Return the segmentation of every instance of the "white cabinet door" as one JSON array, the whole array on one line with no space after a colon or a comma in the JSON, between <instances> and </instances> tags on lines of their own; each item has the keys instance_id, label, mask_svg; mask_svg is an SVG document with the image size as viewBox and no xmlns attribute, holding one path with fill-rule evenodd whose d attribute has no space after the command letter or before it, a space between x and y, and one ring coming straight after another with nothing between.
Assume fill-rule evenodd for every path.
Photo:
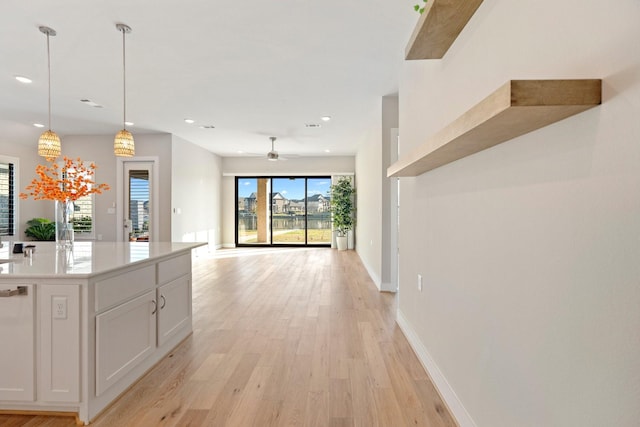
<instances>
[{"instance_id":1,"label":"white cabinet door","mask_svg":"<svg viewBox=\"0 0 640 427\"><path fill-rule=\"evenodd\" d=\"M96 395L98 396L123 377L143 360L155 351L156 331L156 318L157 306L155 300L155 291L150 291L142 295L101 314L96 316Z\"/></svg>"},{"instance_id":2,"label":"white cabinet door","mask_svg":"<svg viewBox=\"0 0 640 427\"><path fill-rule=\"evenodd\" d=\"M0 352L0 400L7 401L35 401L34 354L34 300L35 286L31 285L9 286L2 285L0 289L0 341L2 348Z\"/></svg>"},{"instance_id":3,"label":"white cabinet door","mask_svg":"<svg viewBox=\"0 0 640 427\"><path fill-rule=\"evenodd\" d=\"M158 346L162 346L166 342L176 333L186 326L191 323L191 289L189 276L185 276L162 286L158 288L158 302L159 306L158 323Z\"/></svg>"}]
</instances>

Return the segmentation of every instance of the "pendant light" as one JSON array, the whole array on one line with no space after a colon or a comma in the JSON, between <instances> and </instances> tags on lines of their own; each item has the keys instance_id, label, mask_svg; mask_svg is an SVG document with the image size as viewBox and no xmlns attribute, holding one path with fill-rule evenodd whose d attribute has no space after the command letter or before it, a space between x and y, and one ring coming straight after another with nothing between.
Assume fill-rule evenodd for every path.
<instances>
[{"instance_id":1,"label":"pendant light","mask_svg":"<svg viewBox=\"0 0 640 427\"><path fill-rule=\"evenodd\" d=\"M48 72L48 121L49 129L42 133L38 141L38 155L42 156L48 161L52 161L60 155L61 151L61 145L59 136L51 130L51 71L50 48L49 40L51 36L56 36L56 31L46 26L40 26L38 30L47 36L47 50Z\"/></svg>"},{"instance_id":2,"label":"pendant light","mask_svg":"<svg viewBox=\"0 0 640 427\"><path fill-rule=\"evenodd\" d=\"M126 60L125 39L125 35L131 32L131 27L120 23L116 25L117 30L122 33L123 55L123 129L116 134L114 142L114 152L116 156L125 157L132 157L135 153L135 148L133 136L130 132L126 130Z\"/></svg>"}]
</instances>

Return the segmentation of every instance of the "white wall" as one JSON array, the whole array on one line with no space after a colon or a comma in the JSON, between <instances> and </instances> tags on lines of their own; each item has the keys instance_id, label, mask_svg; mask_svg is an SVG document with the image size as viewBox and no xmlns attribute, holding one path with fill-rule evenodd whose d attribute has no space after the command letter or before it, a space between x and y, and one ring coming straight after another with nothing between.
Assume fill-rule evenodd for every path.
<instances>
[{"instance_id":1,"label":"white wall","mask_svg":"<svg viewBox=\"0 0 640 427\"><path fill-rule=\"evenodd\" d=\"M382 168L382 139L381 120L372 125L359 145L356 158L356 204L357 214L356 231L357 241L356 250L373 281L380 290L381 286L381 272L382 218L381 172Z\"/></svg>"},{"instance_id":2,"label":"white wall","mask_svg":"<svg viewBox=\"0 0 640 427\"><path fill-rule=\"evenodd\" d=\"M416 177L401 179L400 282L399 319L457 416L462 426L636 426L640 417L640 213L640 65L640 1L622 0L612 3L589 0L540 0L533 2L485 0L443 61L405 61L400 90L401 152L405 154L511 78L604 78L602 106ZM417 291L416 274L424 276L424 291Z\"/></svg>"},{"instance_id":3,"label":"white wall","mask_svg":"<svg viewBox=\"0 0 640 427\"><path fill-rule=\"evenodd\" d=\"M285 161L272 162L260 157L228 157L222 158L222 170L224 175L222 182L222 241L224 247L235 247L235 176L271 176L284 175L297 176L330 175L342 173L351 174L355 172L355 158L351 156L328 156L326 157L306 157L292 158Z\"/></svg>"},{"instance_id":4,"label":"white wall","mask_svg":"<svg viewBox=\"0 0 640 427\"><path fill-rule=\"evenodd\" d=\"M193 240L208 241L215 247L221 244L220 230L221 162L219 157L193 144L169 134L135 134L136 157L156 157L160 166L159 239L165 241L173 240L180 241ZM62 137L62 156L77 157L95 162L97 166L95 177L96 182L109 184L111 189L95 197L96 209L96 235L101 234L104 240L113 241L120 229L115 216L107 211L117 203L117 185L116 169L117 159L113 153L113 135L66 135ZM37 137L32 141L0 141L0 154L19 158L20 173L17 187L21 192L35 176L35 166L45 161L37 155ZM45 217L53 219L53 204L49 201L35 201L30 198L19 202L19 233L16 240L24 240L25 221L35 217ZM182 215L172 215L172 206L181 208Z\"/></svg>"},{"instance_id":5,"label":"white wall","mask_svg":"<svg viewBox=\"0 0 640 427\"><path fill-rule=\"evenodd\" d=\"M398 127L399 117L399 104L397 95L381 96L380 111L380 121L373 124L359 145L356 158L357 214L356 228L360 243L357 247L357 251L367 271L378 288L383 291L396 291L396 285L391 279L391 258L393 251L391 241L391 230L392 226L391 215L390 182L386 175L386 171L390 164L391 140L391 130Z\"/></svg>"},{"instance_id":6,"label":"white wall","mask_svg":"<svg viewBox=\"0 0 640 427\"><path fill-rule=\"evenodd\" d=\"M172 191L172 241L205 241L209 243L209 249L212 250L221 245L221 196L222 182L220 157L200 147L173 136L172 155L172 187L180 190Z\"/></svg>"},{"instance_id":7,"label":"white wall","mask_svg":"<svg viewBox=\"0 0 640 427\"><path fill-rule=\"evenodd\" d=\"M118 192L116 172L117 158L113 153L113 135L74 135L62 137L62 156L77 157L95 162L98 167L95 177L96 182L109 184L111 189L95 197L96 207L96 234L102 234L103 240L115 241L117 234L121 231L120 224L116 223L116 214L109 214L108 209L115 205L119 209L117 205L117 196ZM135 157L157 157L160 168L159 173L160 180L159 185L159 241L171 241L171 221L172 155L171 146L173 137L169 134L134 134L136 153Z\"/></svg>"},{"instance_id":8,"label":"white wall","mask_svg":"<svg viewBox=\"0 0 640 427\"><path fill-rule=\"evenodd\" d=\"M386 172L391 163L392 144L394 148L396 145L391 142L392 129L397 129L399 125L399 100L397 95L392 96L383 96L382 103L381 155L381 168L379 172L379 180L381 191L381 278L380 290L396 292L397 285L391 276L391 258L396 255L396 251L392 246L392 240L391 231L396 225L392 223L391 206L391 185L390 181L386 176Z\"/></svg>"}]
</instances>

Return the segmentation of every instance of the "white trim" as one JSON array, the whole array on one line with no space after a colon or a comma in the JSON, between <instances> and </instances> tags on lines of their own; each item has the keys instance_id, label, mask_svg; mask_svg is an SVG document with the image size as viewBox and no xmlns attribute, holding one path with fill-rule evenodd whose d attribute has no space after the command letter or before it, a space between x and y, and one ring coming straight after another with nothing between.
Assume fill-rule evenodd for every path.
<instances>
[{"instance_id":1,"label":"white trim","mask_svg":"<svg viewBox=\"0 0 640 427\"><path fill-rule=\"evenodd\" d=\"M342 172L338 173L334 172L324 172L326 173L318 172L311 173L307 172L291 172L287 173L261 172L252 173L246 172L223 172L222 175L224 177L277 177L281 176L290 177L302 176L306 177L323 176L333 176L340 175L353 176L356 174L353 172Z\"/></svg>"},{"instance_id":2,"label":"white trim","mask_svg":"<svg viewBox=\"0 0 640 427\"><path fill-rule=\"evenodd\" d=\"M411 326L400 310L398 309L396 321L423 366L427 372L436 389L447 406L460 427L477 427L475 423L467 411L451 386L419 338L417 334Z\"/></svg>"},{"instance_id":3,"label":"white trim","mask_svg":"<svg viewBox=\"0 0 640 427\"><path fill-rule=\"evenodd\" d=\"M159 232L160 212L159 208L160 166L158 156L136 156L134 157L117 157L116 174L116 187L117 192L116 197L118 207L116 211L116 241L124 241L122 226L124 219L122 208L124 205L124 194L123 190L124 180L124 162L153 162L152 204L152 210L154 217L151 223L152 228L151 233L151 238L159 242Z\"/></svg>"},{"instance_id":4,"label":"white trim","mask_svg":"<svg viewBox=\"0 0 640 427\"><path fill-rule=\"evenodd\" d=\"M224 248L234 248L236 247L235 243L222 243L221 247Z\"/></svg>"},{"instance_id":5,"label":"white trim","mask_svg":"<svg viewBox=\"0 0 640 427\"><path fill-rule=\"evenodd\" d=\"M393 293L397 290L399 283L399 266L400 260L399 243L399 221L398 223L400 205L399 194L399 178L388 178L389 192L389 204L390 212L389 219L390 239L389 243L390 247L389 258L389 281L390 279L389 289L393 289ZM390 132L390 164L395 163L398 159L399 148L400 140L398 128L392 128Z\"/></svg>"},{"instance_id":6,"label":"white trim","mask_svg":"<svg viewBox=\"0 0 640 427\"><path fill-rule=\"evenodd\" d=\"M370 277L378 289L378 290L382 290L381 287L381 280L379 276L375 273L373 269L368 266L361 255L356 251L362 263Z\"/></svg>"},{"instance_id":7,"label":"white trim","mask_svg":"<svg viewBox=\"0 0 640 427\"><path fill-rule=\"evenodd\" d=\"M380 287L380 291L385 292L390 292L395 293L397 292L397 288L393 283L389 282L382 282Z\"/></svg>"}]
</instances>

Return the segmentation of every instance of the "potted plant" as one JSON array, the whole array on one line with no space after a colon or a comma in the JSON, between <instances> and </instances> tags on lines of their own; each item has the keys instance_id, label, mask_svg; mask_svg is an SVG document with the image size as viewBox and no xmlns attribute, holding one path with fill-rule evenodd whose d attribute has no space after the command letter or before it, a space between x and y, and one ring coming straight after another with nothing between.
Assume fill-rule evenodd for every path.
<instances>
[{"instance_id":1,"label":"potted plant","mask_svg":"<svg viewBox=\"0 0 640 427\"><path fill-rule=\"evenodd\" d=\"M41 241L53 241L55 238L55 223L49 219L43 218L34 218L26 222L27 226L25 230L25 235L36 240Z\"/></svg>"},{"instance_id":2,"label":"potted plant","mask_svg":"<svg viewBox=\"0 0 640 427\"><path fill-rule=\"evenodd\" d=\"M354 201L355 189L352 184L351 177L341 177L337 183L331 186L331 209L333 226L337 233L336 240L338 250L343 250L347 249L347 240L348 232L353 229L355 222L354 214L355 210Z\"/></svg>"}]
</instances>

